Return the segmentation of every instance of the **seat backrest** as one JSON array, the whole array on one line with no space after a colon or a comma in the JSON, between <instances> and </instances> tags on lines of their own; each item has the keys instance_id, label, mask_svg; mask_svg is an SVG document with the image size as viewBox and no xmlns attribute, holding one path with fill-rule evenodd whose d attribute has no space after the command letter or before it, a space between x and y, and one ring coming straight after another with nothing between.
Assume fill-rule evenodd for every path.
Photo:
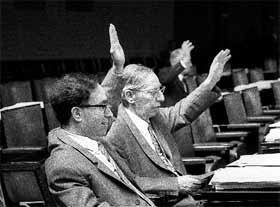
<instances>
[{"instance_id":1,"label":"seat backrest","mask_svg":"<svg viewBox=\"0 0 280 207\"><path fill-rule=\"evenodd\" d=\"M251 68L253 69L249 69L249 73L250 81L251 83L259 81L264 80L264 76L262 68Z\"/></svg>"},{"instance_id":2,"label":"seat backrest","mask_svg":"<svg viewBox=\"0 0 280 207\"><path fill-rule=\"evenodd\" d=\"M50 103L45 103L47 104L44 104L45 113L47 121L47 131L49 131L55 128L60 126L60 124L55 115L55 113Z\"/></svg>"},{"instance_id":3,"label":"seat backrest","mask_svg":"<svg viewBox=\"0 0 280 207\"><path fill-rule=\"evenodd\" d=\"M193 138L194 143L198 143L215 142L216 140L215 133L213 127L213 125L209 109L206 109L197 119L193 121L191 125Z\"/></svg>"},{"instance_id":4,"label":"seat backrest","mask_svg":"<svg viewBox=\"0 0 280 207\"><path fill-rule=\"evenodd\" d=\"M23 162L1 163L0 168L1 177L3 181L3 188L5 188L4 195L6 202L8 206L10 205L17 204L20 202L30 202L41 201L45 203L45 206L56 206L54 201L48 189L47 181L42 163L38 161L34 161L30 162Z\"/></svg>"},{"instance_id":5,"label":"seat backrest","mask_svg":"<svg viewBox=\"0 0 280 207\"><path fill-rule=\"evenodd\" d=\"M223 96L224 103L228 119L229 124L234 124L247 123L246 113L242 98L241 94L238 92L232 92L234 93L230 93Z\"/></svg>"},{"instance_id":6,"label":"seat backrest","mask_svg":"<svg viewBox=\"0 0 280 207\"><path fill-rule=\"evenodd\" d=\"M46 133L43 118L42 110L40 104L33 105L15 108L6 110L1 112L1 116L3 123L3 127L4 133L6 140L7 147L43 147L47 145Z\"/></svg>"},{"instance_id":7,"label":"seat backrest","mask_svg":"<svg viewBox=\"0 0 280 207\"><path fill-rule=\"evenodd\" d=\"M260 95L257 87L251 87L253 88L249 88L242 90L242 98L243 98L246 111L247 116L258 116L263 115L263 113L261 101Z\"/></svg>"},{"instance_id":8,"label":"seat backrest","mask_svg":"<svg viewBox=\"0 0 280 207\"><path fill-rule=\"evenodd\" d=\"M2 101L2 105L3 107L8 106L21 102L28 102L33 101L31 86L31 85L30 81L13 81L15 82L11 82L5 83L0 85L0 92Z\"/></svg>"},{"instance_id":9,"label":"seat backrest","mask_svg":"<svg viewBox=\"0 0 280 207\"><path fill-rule=\"evenodd\" d=\"M48 89L49 91L53 83L57 80L56 78L52 78L48 77L49 78L38 79L33 81L33 85L35 98L36 101L42 101L46 103L48 103L50 101L49 96Z\"/></svg>"},{"instance_id":10,"label":"seat backrest","mask_svg":"<svg viewBox=\"0 0 280 207\"><path fill-rule=\"evenodd\" d=\"M278 108L280 108L280 81L276 81L278 82L275 82L271 84L272 86L274 99L275 101L275 106Z\"/></svg>"},{"instance_id":11,"label":"seat backrest","mask_svg":"<svg viewBox=\"0 0 280 207\"><path fill-rule=\"evenodd\" d=\"M243 85L247 85L249 83L246 71L247 70L243 69L239 68L241 69L233 69L232 72L232 77L234 86Z\"/></svg>"}]
</instances>

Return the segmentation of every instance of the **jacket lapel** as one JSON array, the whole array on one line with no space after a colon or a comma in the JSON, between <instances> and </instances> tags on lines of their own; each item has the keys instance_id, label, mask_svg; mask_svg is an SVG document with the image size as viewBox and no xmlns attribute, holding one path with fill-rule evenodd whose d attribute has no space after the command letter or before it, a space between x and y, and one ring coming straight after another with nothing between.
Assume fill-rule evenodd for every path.
<instances>
[{"instance_id":1,"label":"jacket lapel","mask_svg":"<svg viewBox=\"0 0 280 207\"><path fill-rule=\"evenodd\" d=\"M119 112L118 116L123 119L130 129L133 135L139 144L146 155L157 165L164 169L169 170L165 165L163 162L156 153L150 146L144 137L132 121L129 116L126 112L123 106L121 105L119 108Z\"/></svg>"},{"instance_id":2,"label":"jacket lapel","mask_svg":"<svg viewBox=\"0 0 280 207\"><path fill-rule=\"evenodd\" d=\"M154 130L158 140L161 146L165 152L169 160L170 158L171 162L173 158L172 159L172 154L167 142L166 141L163 137L163 135L160 130L156 125L152 123L152 122L151 120L152 126Z\"/></svg>"},{"instance_id":3,"label":"jacket lapel","mask_svg":"<svg viewBox=\"0 0 280 207\"><path fill-rule=\"evenodd\" d=\"M94 164L98 166L96 167L101 171L109 176L114 178L128 187L132 190L135 191L131 186L131 185L126 183L121 179L113 172L101 161L97 158L91 153L87 150L79 145L79 144L72 140L68 133L61 129L61 130L58 131L57 136L59 140L68 145L69 145L74 148L82 154Z\"/></svg>"}]
</instances>

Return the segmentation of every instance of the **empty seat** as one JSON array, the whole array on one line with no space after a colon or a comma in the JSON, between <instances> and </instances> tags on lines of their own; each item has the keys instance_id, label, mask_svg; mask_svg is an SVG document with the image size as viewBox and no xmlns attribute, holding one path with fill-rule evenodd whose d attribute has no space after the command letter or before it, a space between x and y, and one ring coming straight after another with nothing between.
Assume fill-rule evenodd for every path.
<instances>
[{"instance_id":1,"label":"empty seat","mask_svg":"<svg viewBox=\"0 0 280 207\"><path fill-rule=\"evenodd\" d=\"M42 101L46 103L48 103L50 101L49 96L49 92L48 92L53 83L58 79L54 78L47 77L42 79L33 80L33 84L35 99L37 101Z\"/></svg>"},{"instance_id":2,"label":"empty seat","mask_svg":"<svg viewBox=\"0 0 280 207\"><path fill-rule=\"evenodd\" d=\"M24 158L25 154L28 158L29 154L31 157L36 156L45 156L47 145L47 141L45 128L44 123L42 110L42 106L38 103L28 103L18 104L14 106L6 108L1 109L1 119L3 123L3 129L5 138L5 142L6 146L2 150L2 154L7 156L11 155L13 158L18 159ZM21 155L23 156L16 156Z\"/></svg>"},{"instance_id":3,"label":"empty seat","mask_svg":"<svg viewBox=\"0 0 280 207\"><path fill-rule=\"evenodd\" d=\"M233 69L232 72L232 77L234 86L243 85L245 85L249 83L246 70L244 69Z\"/></svg>"},{"instance_id":4,"label":"empty seat","mask_svg":"<svg viewBox=\"0 0 280 207\"><path fill-rule=\"evenodd\" d=\"M264 80L264 76L262 68L253 68L249 70L249 74L250 80L251 83L260 81Z\"/></svg>"},{"instance_id":5,"label":"empty seat","mask_svg":"<svg viewBox=\"0 0 280 207\"><path fill-rule=\"evenodd\" d=\"M15 82L11 82L5 83L0 85L0 92L2 101L2 105L3 107L8 106L21 102L28 102L33 101L31 86L31 85L30 81L13 81Z\"/></svg>"},{"instance_id":6,"label":"empty seat","mask_svg":"<svg viewBox=\"0 0 280 207\"><path fill-rule=\"evenodd\" d=\"M5 188L4 195L7 206L12 206L19 205L19 203L31 204L30 206L56 206L56 205L48 189L47 181L45 175L44 168L41 161L34 161L30 162L15 162L1 163L0 166L1 179L3 182L3 188Z\"/></svg>"}]
</instances>

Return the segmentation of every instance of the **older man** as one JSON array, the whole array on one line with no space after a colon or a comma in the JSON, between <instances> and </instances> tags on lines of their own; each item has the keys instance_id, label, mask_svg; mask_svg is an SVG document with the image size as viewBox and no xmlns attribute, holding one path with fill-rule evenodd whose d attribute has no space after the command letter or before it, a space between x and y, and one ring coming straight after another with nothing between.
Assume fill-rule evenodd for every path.
<instances>
[{"instance_id":1,"label":"older man","mask_svg":"<svg viewBox=\"0 0 280 207\"><path fill-rule=\"evenodd\" d=\"M50 132L48 136L50 153L50 157L46 160L45 167L47 177L50 191L54 196L59 206L73 206L71 207L86 206L90 207L97 206L154 206L153 202L141 192L140 187L128 180L133 180L133 175L131 178L127 178L110 155L114 153L106 143L103 138L106 134L111 124L112 118L112 113L109 107L109 103L112 104L117 103L119 89L121 82L119 76L122 70L124 62L124 55L122 49L119 44L114 27L110 25L111 48L111 52L113 60L113 67L103 82L102 86L98 84L97 80L82 74L69 74L65 76L56 83L51 92L51 102L57 117L61 124L61 127L55 129ZM115 155L115 159L119 157Z\"/></svg>"},{"instance_id":2,"label":"older man","mask_svg":"<svg viewBox=\"0 0 280 207\"><path fill-rule=\"evenodd\" d=\"M122 104L119 108L117 120L113 124L107 136L109 141L118 153L126 162L132 172L141 177L160 178L163 180L173 178L173 182L170 187L179 195L183 192L192 192L196 191L201 183L199 179L187 175L172 133L192 121L220 96L212 90L221 77L224 65L230 58L230 50L221 50L214 59L211 65L208 77L194 92L171 107L167 108L161 108L160 105L164 101L163 88L159 80L152 70L141 65L128 65L125 69L123 78L125 83L122 93ZM190 197L181 201L178 205L187 206L195 206L196 202ZM146 183L142 183L144 187Z\"/></svg>"}]
</instances>

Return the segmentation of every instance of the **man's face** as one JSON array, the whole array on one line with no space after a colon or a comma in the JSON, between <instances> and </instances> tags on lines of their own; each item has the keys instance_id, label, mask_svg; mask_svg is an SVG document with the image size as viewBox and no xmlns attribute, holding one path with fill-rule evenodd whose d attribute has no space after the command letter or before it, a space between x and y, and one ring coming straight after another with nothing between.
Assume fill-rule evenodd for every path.
<instances>
[{"instance_id":1,"label":"man's face","mask_svg":"<svg viewBox=\"0 0 280 207\"><path fill-rule=\"evenodd\" d=\"M108 107L106 107L108 101L105 92L103 88L98 84L98 86L92 91L87 104L83 104L86 106L81 108L82 109L83 117L83 131L85 132L85 136L92 137L101 136L105 136L107 132L111 125L112 121L113 115L111 111Z\"/></svg>"},{"instance_id":2,"label":"man's face","mask_svg":"<svg viewBox=\"0 0 280 207\"><path fill-rule=\"evenodd\" d=\"M161 85L158 78L157 77L154 73L151 73L145 78L143 83L144 87L140 89L142 90L137 90L135 93L135 110L136 114L142 118L142 119L147 120L152 117L155 116L158 111L158 109L163 101L164 101L164 96L162 92L160 91Z\"/></svg>"}]
</instances>

